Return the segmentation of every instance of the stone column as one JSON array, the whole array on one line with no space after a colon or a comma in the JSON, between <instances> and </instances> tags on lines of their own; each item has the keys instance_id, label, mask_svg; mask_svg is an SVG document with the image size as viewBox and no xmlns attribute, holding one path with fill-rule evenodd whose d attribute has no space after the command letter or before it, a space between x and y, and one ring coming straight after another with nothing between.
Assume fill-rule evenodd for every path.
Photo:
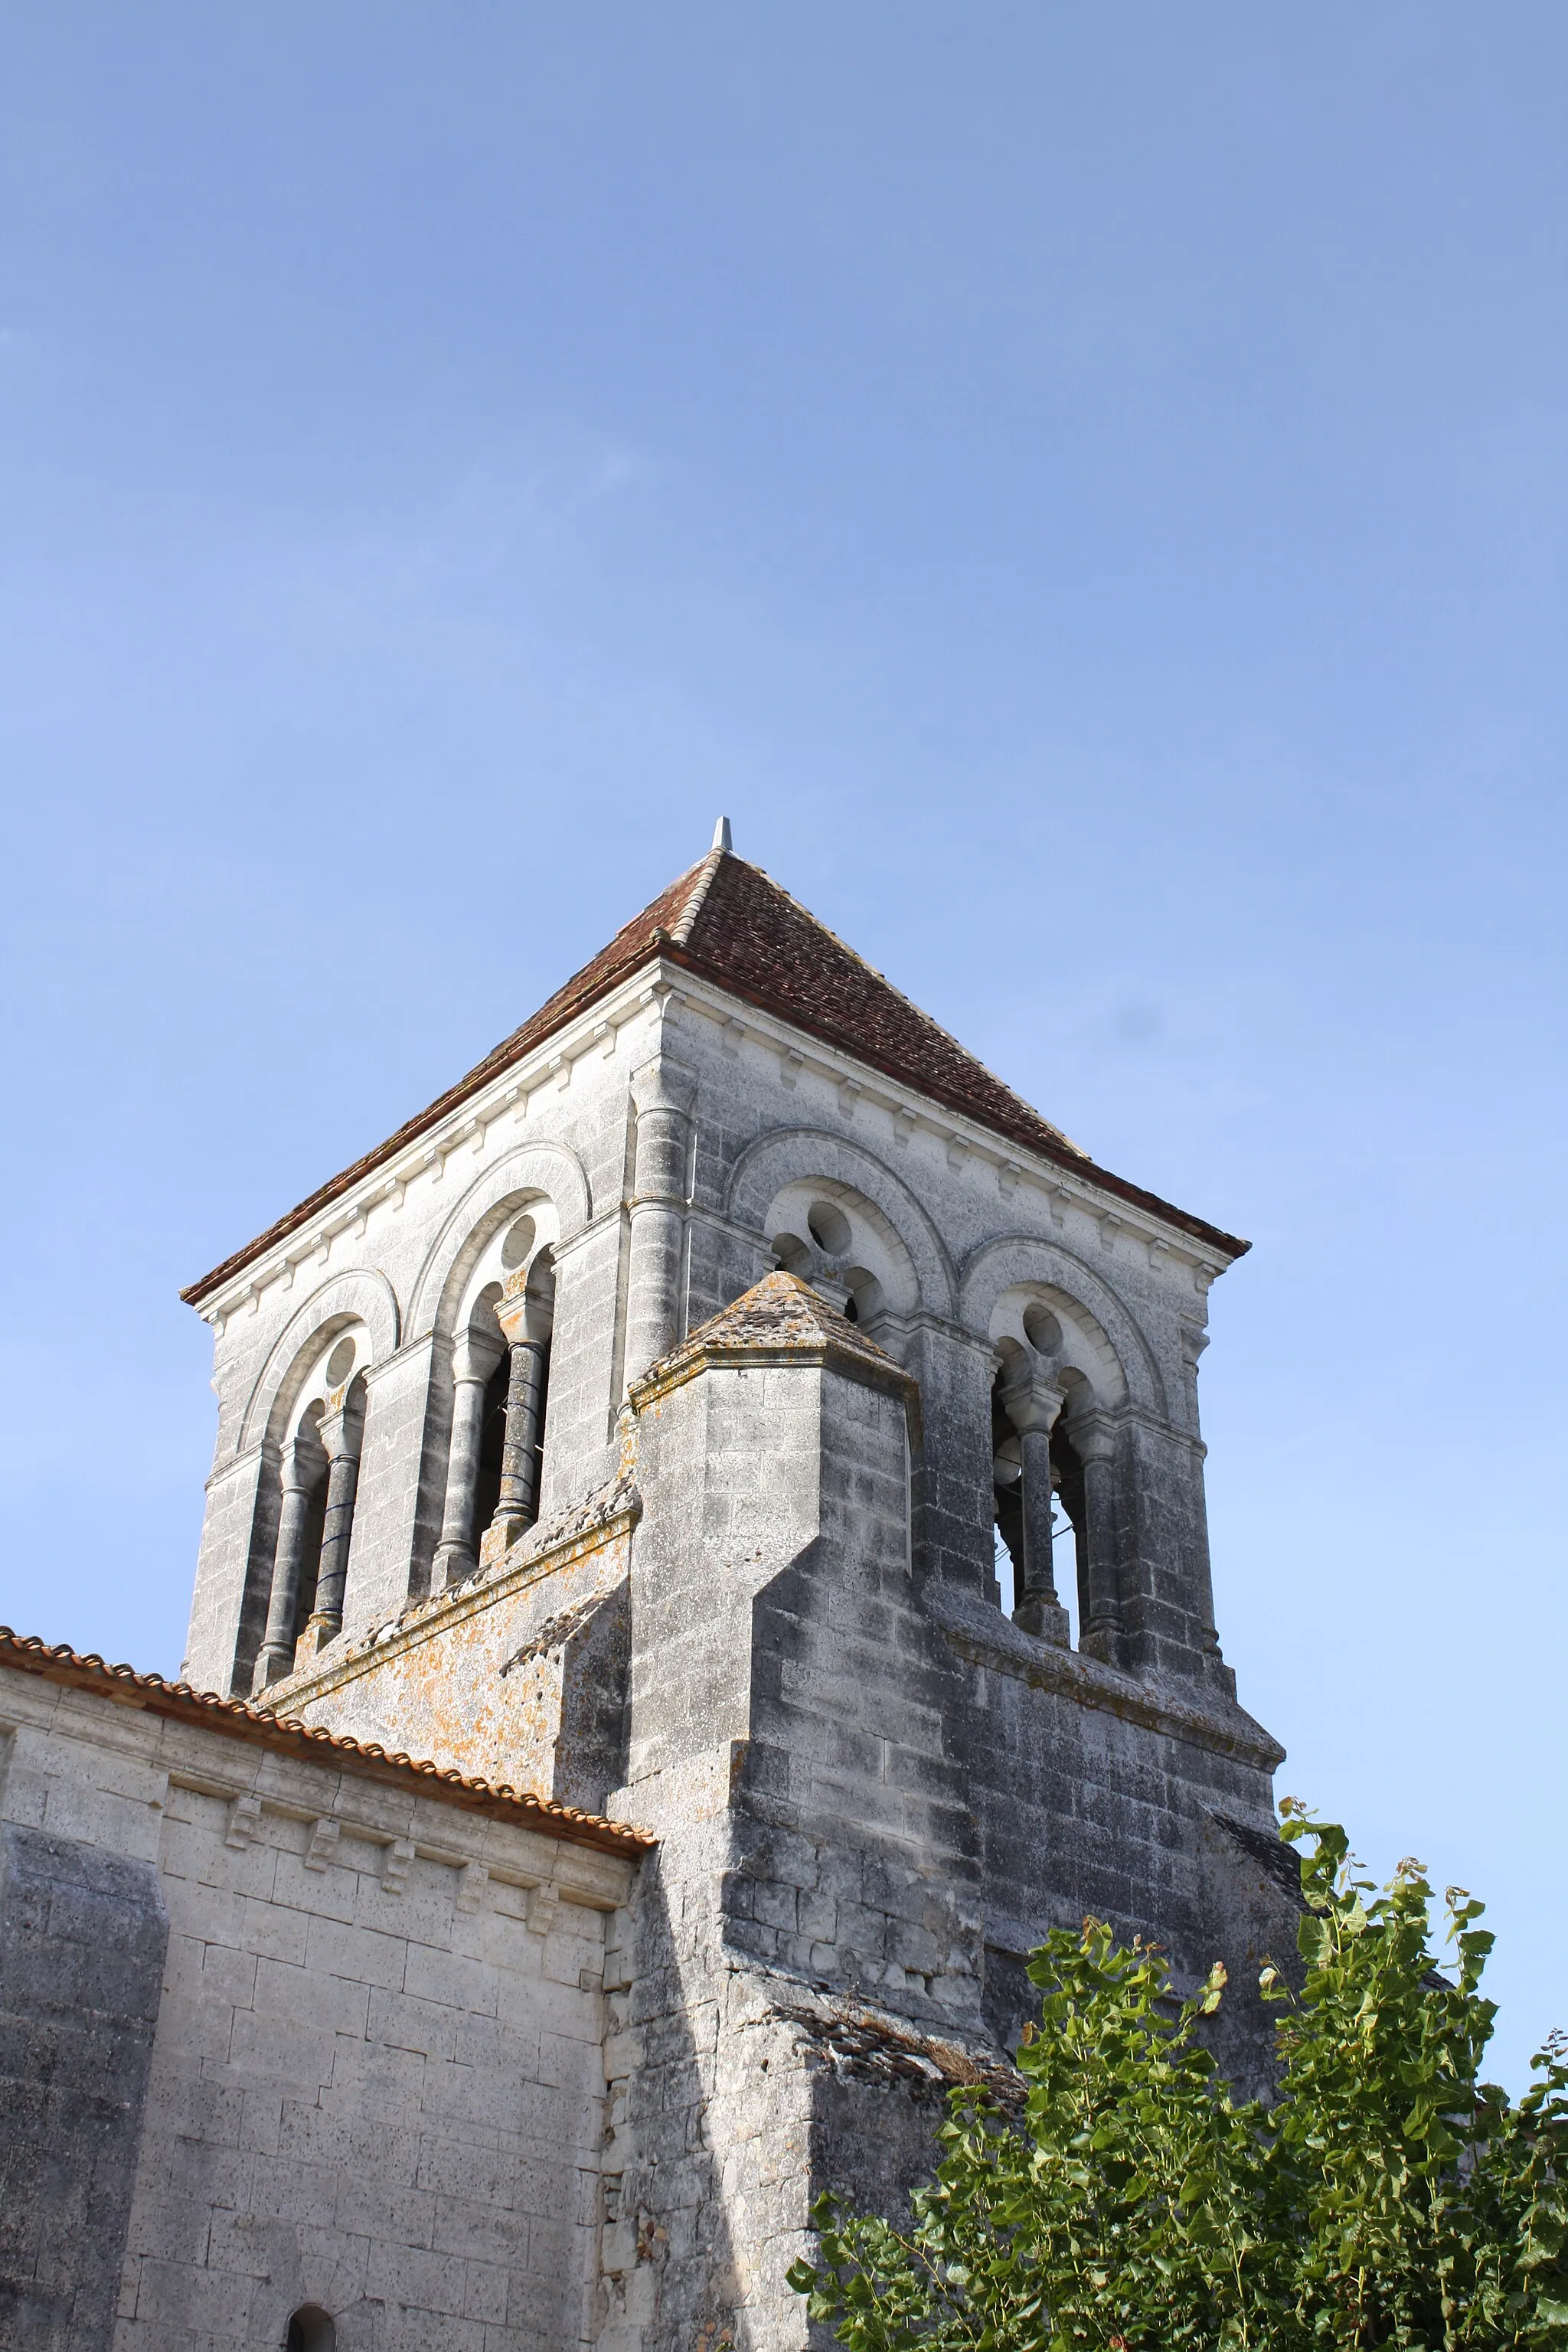
<instances>
[{"instance_id":1,"label":"stone column","mask_svg":"<svg viewBox=\"0 0 1568 2352\"><path fill-rule=\"evenodd\" d=\"M257 1659L252 1687L258 1693L292 1670L295 1647L295 1622L304 1562L304 1549L310 1518L312 1498L322 1472L318 1449L301 1431L284 1447L281 1458L281 1506L265 1633Z\"/></svg>"},{"instance_id":2,"label":"stone column","mask_svg":"<svg viewBox=\"0 0 1568 2352\"><path fill-rule=\"evenodd\" d=\"M637 1116L634 1190L632 1201L624 1379L627 1385L669 1350L677 1339L681 1254L686 1217L686 1186L691 1110L695 1100L696 1081L691 1074L661 1056L634 1074L631 1091Z\"/></svg>"},{"instance_id":3,"label":"stone column","mask_svg":"<svg viewBox=\"0 0 1568 2352\"><path fill-rule=\"evenodd\" d=\"M1096 1414L1074 1421L1069 1434L1083 1468L1085 1507L1086 1618L1079 1646L1087 1653L1112 1664L1123 1664L1124 1629L1121 1601L1114 1458L1117 1439L1113 1426Z\"/></svg>"},{"instance_id":4,"label":"stone column","mask_svg":"<svg viewBox=\"0 0 1568 2352\"><path fill-rule=\"evenodd\" d=\"M505 1550L537 1520L539 1496L539 1450L544 1398L549 1310L544 1302L528 1297L526 1273L521 1268L509 1280L496 1313L510 1355L505 1436L499 1504L486 1546L487 1556Z\"/></svg>"},{"instance_id":5,"label":"stone column","mask_svg":"<svg viewBox=\"0 0 1568 2352\"><path fill-rule=\"evenodd\" d=\"M437 1591L461 1581L478 1567L477 1543L473 1525L480 1455L485 1391L500 1356L500 1345L472 1331L460 1334L454 1346L453 1370L456 1390L441 1532L433 1564L432 1587Z\"/></svg>"},{"instance_id":6,"label":"stone column","mask_svg":"<svg viewBox=\"0 0 1568 2352\"><path fill-rule=\"evenodd\" d=\"M1050 1433L1064 1403L1061 1391L1037 1374L1028 1372L1003 1389L1002 1402L1019 1436L1023 1465L1021 1503L1024 1537L1024 1559L1014 1620L1024 1630L1058 1646L1070 1646L1070 1622L1067 1610L1060 1603L1054 1580Z\"/></svg>"},{"instance_id":7,"label":"stone column","mask_svg":"<svg viewBox=\"0 0 1568 2352\"><path fill-rule=\"evenodd\" d=\"M325 1519L313 1609L300 1643L301 1662L319 1654L341 1631L363 1426L363 1411L346 1408L341 1390L327 1400L331 1409L320 1425L319 1434L329 1463Z\"/></svg>"}]
</instances>

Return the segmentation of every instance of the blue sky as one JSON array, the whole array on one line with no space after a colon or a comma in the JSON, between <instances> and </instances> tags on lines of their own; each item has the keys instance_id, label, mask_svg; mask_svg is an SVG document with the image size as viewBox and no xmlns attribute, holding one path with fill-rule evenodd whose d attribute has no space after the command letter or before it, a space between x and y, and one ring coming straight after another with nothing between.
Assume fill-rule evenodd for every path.
<instances>
[{"instance_id":1,"label":"blue sky","mask_svg":"<svg viewBox=\"0 0 1568 2352\"><path fill-rule=\"evenodd\" d=\"M1489 1899L1506 2075L1567 2011L1562 1857L1564 527L1568 499L1568 18L1556 4L887 5L174 5L0 10L0 726L7 813L5 1459L0 1616L162 1670L177 1663L212 1433L207 1334L174 1293L474 1062L733 817L737 842L1106 1163L1256 1241L1216 1292L1202 1380L1221 1632L1245 1700L1290 1748L1280 1785L1342 1816L1381 1869L1409 1851Z\"/></svg>"}]
</instances>

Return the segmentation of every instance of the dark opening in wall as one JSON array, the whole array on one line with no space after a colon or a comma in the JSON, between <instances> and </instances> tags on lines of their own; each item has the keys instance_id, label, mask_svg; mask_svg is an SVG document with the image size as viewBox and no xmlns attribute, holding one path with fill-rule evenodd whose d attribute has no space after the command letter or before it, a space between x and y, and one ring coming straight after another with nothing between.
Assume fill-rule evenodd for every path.
<instances>
[{"instance_id":1,"label":"dark opening in wall","mask_svg":"<svg viewBox=\"0 0 1568 2352\"><path fill-rule=\"evenodd\" d=\"M317 2305L301 2306L289 2317L283 2352L335 2352L336 2341L335 2326L331 2316Z\"/></svg>"},{"instance_id":2,"label":"dark opening in wall","mask_svg":"<svg viewBox=\"0 0 1568 2352\"><path fill-rule=\"evenodd\" d=\"M504 1350L485 1389L474 1521L476 1541L489 1526L499 1504L506 1427L506 1404L510 1375L510 1357Z\"/></svg>"}]
</instances>

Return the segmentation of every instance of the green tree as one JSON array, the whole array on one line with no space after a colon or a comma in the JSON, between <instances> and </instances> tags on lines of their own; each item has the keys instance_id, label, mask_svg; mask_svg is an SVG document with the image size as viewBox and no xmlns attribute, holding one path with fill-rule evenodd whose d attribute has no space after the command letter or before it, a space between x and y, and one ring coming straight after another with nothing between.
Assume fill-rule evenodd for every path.
<instances>
[{"instance_id":1,"label":"green tree","mask_svg":"<svg viewBox=\"0 0 1568 2352\"><path fill-rule=\"evenodd\" d=\"M1568 2347L1568 2049L1554 2036L1532 2064L1540 2079L1519 2104L1479 2076L1496 2008L1477 1990L1492 1937L1475 1924L1483 1907L1460 1888L1447 1891L1448 1978L1439 1977L1429 1944L1432 1893L1421 1864L1406 1860L1383 1892L1356 1874L1343 1831L1286 1802L1282 1836L1301 1845L1300 1990L1269 1967L1261 1990L1276 2004L1280 2091L1272 2105L1235 2100L1203 2043L1201 2021L1220 2004L1226 1975L1218 1962L1195 1997L1178 2002L1158 1949L1120 1947L1101 1922L1051 1934L1029 1963L1042 2011L1017 2053L1027 2095L1016 2115L973 2087L951 2095L935 2179L914 2197L908 2228L820 2200L818 2263L795 2264L790 2281L851 2352L1167 2352L1188 2347L1326 2352L1364 2347Z\"/></svg>"}]
</instances>

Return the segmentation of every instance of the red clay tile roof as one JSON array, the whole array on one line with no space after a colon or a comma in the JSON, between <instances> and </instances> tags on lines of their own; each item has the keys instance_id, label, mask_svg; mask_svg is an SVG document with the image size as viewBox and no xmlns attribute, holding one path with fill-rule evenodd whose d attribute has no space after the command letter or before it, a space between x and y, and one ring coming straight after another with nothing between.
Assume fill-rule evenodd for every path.
<instances>
[{"instance_id":1,"label":"red clay tile roof","mask_svg":"<svg viewBox=\"0 0 1568 2352\"><path fill-rule=\"evenodd\" d=\"M717 849L667 887L534 1014L440 1097L256 1238L180 1293L192 1304L317 1215L362 1177L402 1150L468 1098L638 970L662 960L699 973L727 992L816 1036L1001 1138L1089 1179L1095 1185L1146 1209L1230 1259L1250 1245L1101 1169L756 866Z\"/></svg>"},{"instance_id":2,"label":"red clay tile roof","mask_svg":"<svg viewBox=\"0 0 1568 2352\"><path fill-rule=\"evenodd\" d=\"M178 1721L185 1722L318 1763L341 1762L360 1776L434 1797L556 1839L588 1844L636 1860L658 1842L646 1832L502 1784L497 1786L381 1747L269 1714L237 1699L228 1699L121 1664L110 1665L95 1654L82 1655L0 1626L0 1663L71 1687L82 1688Z\"/></svg>"}]
</instances>

